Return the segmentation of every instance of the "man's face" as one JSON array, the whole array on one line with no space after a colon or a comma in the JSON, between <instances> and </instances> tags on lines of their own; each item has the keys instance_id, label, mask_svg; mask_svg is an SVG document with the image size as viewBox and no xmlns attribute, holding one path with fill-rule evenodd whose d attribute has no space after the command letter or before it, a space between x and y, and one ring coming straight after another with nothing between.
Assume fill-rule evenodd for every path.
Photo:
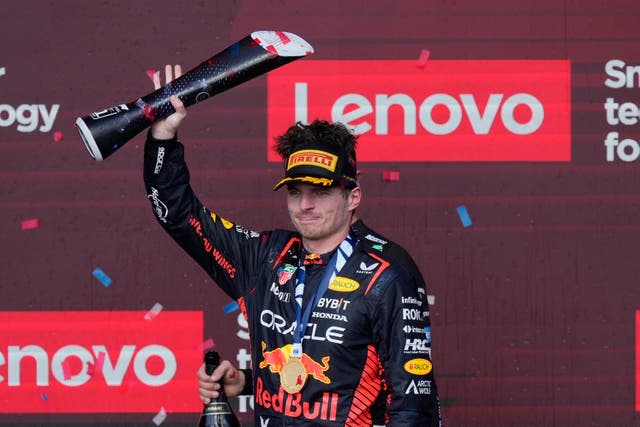
<instances>
[{"instance_id":1,"label":"man's face","mask_svg":"<svg viewBox=\"0 0 640 427\"><path fill-rule=\"evenodd\" d=\"M360 188L352 189L345 199L342 189L335 187L330 188L313 186L308 184L289 184L287 188L287 206L292 223L305 240L319 242L325 241L332 242L337 239L336 247L346 235L351 223L352 212L360 203Z\"/></svg>"}]
</instances>

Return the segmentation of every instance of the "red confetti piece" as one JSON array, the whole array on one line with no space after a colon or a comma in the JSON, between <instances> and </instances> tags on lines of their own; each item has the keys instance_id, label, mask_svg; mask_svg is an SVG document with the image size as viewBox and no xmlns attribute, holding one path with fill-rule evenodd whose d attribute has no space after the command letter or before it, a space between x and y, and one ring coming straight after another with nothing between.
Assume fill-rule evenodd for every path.
<instances>
[{"instance_id":1,"label":"red confetti piece","mask_svg":"<svg viewBox=\"0 0 640 427\"><path fill-rule=\"evenodd\" d=\"M34 219L30 219L24 220L21 221L21 226L22 230L25 230L36 229L40 227L40 223L39 219L35 218Z\"/></svg>"},{"instance_id":2,"label":"red confetti piece","mask_svg":"<svg viewBox=\"0 0 640 427\"><path fill-rule=\"evenodd\" d=\"M382 177L384 181L395 182L400 180L400 173L397 171L383 171L383 175Z\"/></svg>"},{"instance_id":3,"label":"red confetti piece","mask_svg":"<svg viewBox=\"0 0 640 427\"><path fill-rule=\"evenodd\" d=\"M72 377L71 372L71 368L69 360L69 358L66 358L62 363L63 372L64 380L70 380Z\"/></svg>"},{"instance_id":4,"label":"red confetti piece","mask_svg":"<svg viewBox=\"0 0 640 427\"><path fill-rule=\"evenodd\" d=\"M155 117L154 112L153 114L153 109L150 105L146 104L145 104L143 108L143 112L146 118L150 121L154 121Z\"/></svg>"},{"instance_id":5,"label":"red confetti piece","mask_svg":"<svg viewBox=\"0 0 640 427\"><path fill-rule=\"evenodd\" d=\"M102 370L106 356L106 355L107 354L102 352L98 354L98 358L97 363L98 372L102 371Z\"/></svg>"},{"instance_id":6,"label":"red confetti piece","mask_svg":"<svg viewBox=\"0 0 640 427\"><path fill-rule=\"evenodd\" d=\"M229 374L229 379L233 379L235 378L237 374L235 370L233 371Z\"/></svg>"},{"instance_id":7,"label":"red confetti piece","mask_svg":"<svg viewBox=\"0 0 640 427\"><path fill-rule=\"evenodd\" d=\"M148 69L147 68L146 73L149 79L151 79L153 81L154 76L157 72L157 70L153 69Z\"/></svg>"},{"instance_id":8,"label":"red confetti piece","mask_svg":"<svg viewBox=\"0 0 640 427\"><path fill-rule=\"evenodd\" d=\"M53 135L53 138L55 142L61 142L63 139L63 133L60 131L55 131Z\"/></svg>"},{"instance_id":9,"label":"red confetti piece","mask_svg":"<svg viewBox=\"0 0 640 427\"><path fill-rule=\"evenodd\" d=\"M106 354L102 352L98 354L98 358L95 365L91 362L87 362L88 369L87 371L88 375L92 376L101 372L103 367Z\"/></svg>"},{"instance_id":10,"label":"red confetti piece","mask_svg":"<svg viewBox=\"0 0 640 427\"><path fill-rule=\"evenodd\" d=\"M205 351L203 350L211 348L215 347L215 343L214 343L213 339L210 338L208 339L202 343L200 343L198 347L200 351Z\"/></svg>"},{"instance_id":11,"label":"red confetti piece","mask_svg":"<svg viewBox=\"0 0 640 427\"><path fill-rule=\"evenodd\" d=\"M430 54L430 50L422 49L417 62L417 66L420 68L424 68L428 60Z\"/></svg>"}]
</instances>

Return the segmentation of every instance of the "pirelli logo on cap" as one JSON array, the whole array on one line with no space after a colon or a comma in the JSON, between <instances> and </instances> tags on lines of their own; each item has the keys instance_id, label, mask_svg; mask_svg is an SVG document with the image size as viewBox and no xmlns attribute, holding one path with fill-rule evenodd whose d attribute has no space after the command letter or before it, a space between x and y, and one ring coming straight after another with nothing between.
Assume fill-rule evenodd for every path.
<instances>
[{"instance_id":1,"label":"pirelli logo on cap","mask_svg":"<svg viewBox=\"0 0 640 427\"><path fill-rule=\"evenodd\" d=\"M287 169L288 170L294 167L302 165L307 165L316 166L334 172L337 164L338 156L321 150L300 150L290 155L288 160Z\"/></svg>"}]
</instances>

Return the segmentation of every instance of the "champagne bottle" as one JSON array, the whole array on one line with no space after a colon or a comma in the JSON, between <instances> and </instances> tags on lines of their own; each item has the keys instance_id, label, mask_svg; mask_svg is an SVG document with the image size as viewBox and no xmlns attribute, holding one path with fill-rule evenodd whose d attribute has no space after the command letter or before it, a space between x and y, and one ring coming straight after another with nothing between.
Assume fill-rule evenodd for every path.
<instances>
[{"instance_id":1,"label":"champagne bottle","mask_svg":"<svg viewBox=\"0 0 640 427\"><path fill-rule=\"evenodd\" d=\"M204 406L198 425L200 427L240 427L240 424L229 403L226 395L224 394L223 387L221 387L219 397L212 399L209 403ZM205 355L204 359L205 363L205 371L207 375L211 375L220 363L220 357L218 353L214 351L208 351Z\"/></svg>"}]
</instances>

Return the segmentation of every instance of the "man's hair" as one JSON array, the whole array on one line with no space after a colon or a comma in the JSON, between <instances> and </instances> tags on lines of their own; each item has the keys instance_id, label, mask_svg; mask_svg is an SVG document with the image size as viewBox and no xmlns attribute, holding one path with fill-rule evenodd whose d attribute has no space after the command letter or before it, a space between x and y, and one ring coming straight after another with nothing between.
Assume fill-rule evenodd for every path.
<instances>
[{"instance_id":1,"label":"man's hair","mask_svg":"<svg viewBox=\"0 0 640 427\"><path fill-rule=\"evenodd\" d=\"M324 141L342 147L346 153L355 153L357 138L346 126L341 123L331 123L327 121L315 119L312 123L307 125L299 122L293 125L283 134L275 138L275 149L282 158L286 159L299 145L316 141Z\"/></svg>"}]
</instances>

